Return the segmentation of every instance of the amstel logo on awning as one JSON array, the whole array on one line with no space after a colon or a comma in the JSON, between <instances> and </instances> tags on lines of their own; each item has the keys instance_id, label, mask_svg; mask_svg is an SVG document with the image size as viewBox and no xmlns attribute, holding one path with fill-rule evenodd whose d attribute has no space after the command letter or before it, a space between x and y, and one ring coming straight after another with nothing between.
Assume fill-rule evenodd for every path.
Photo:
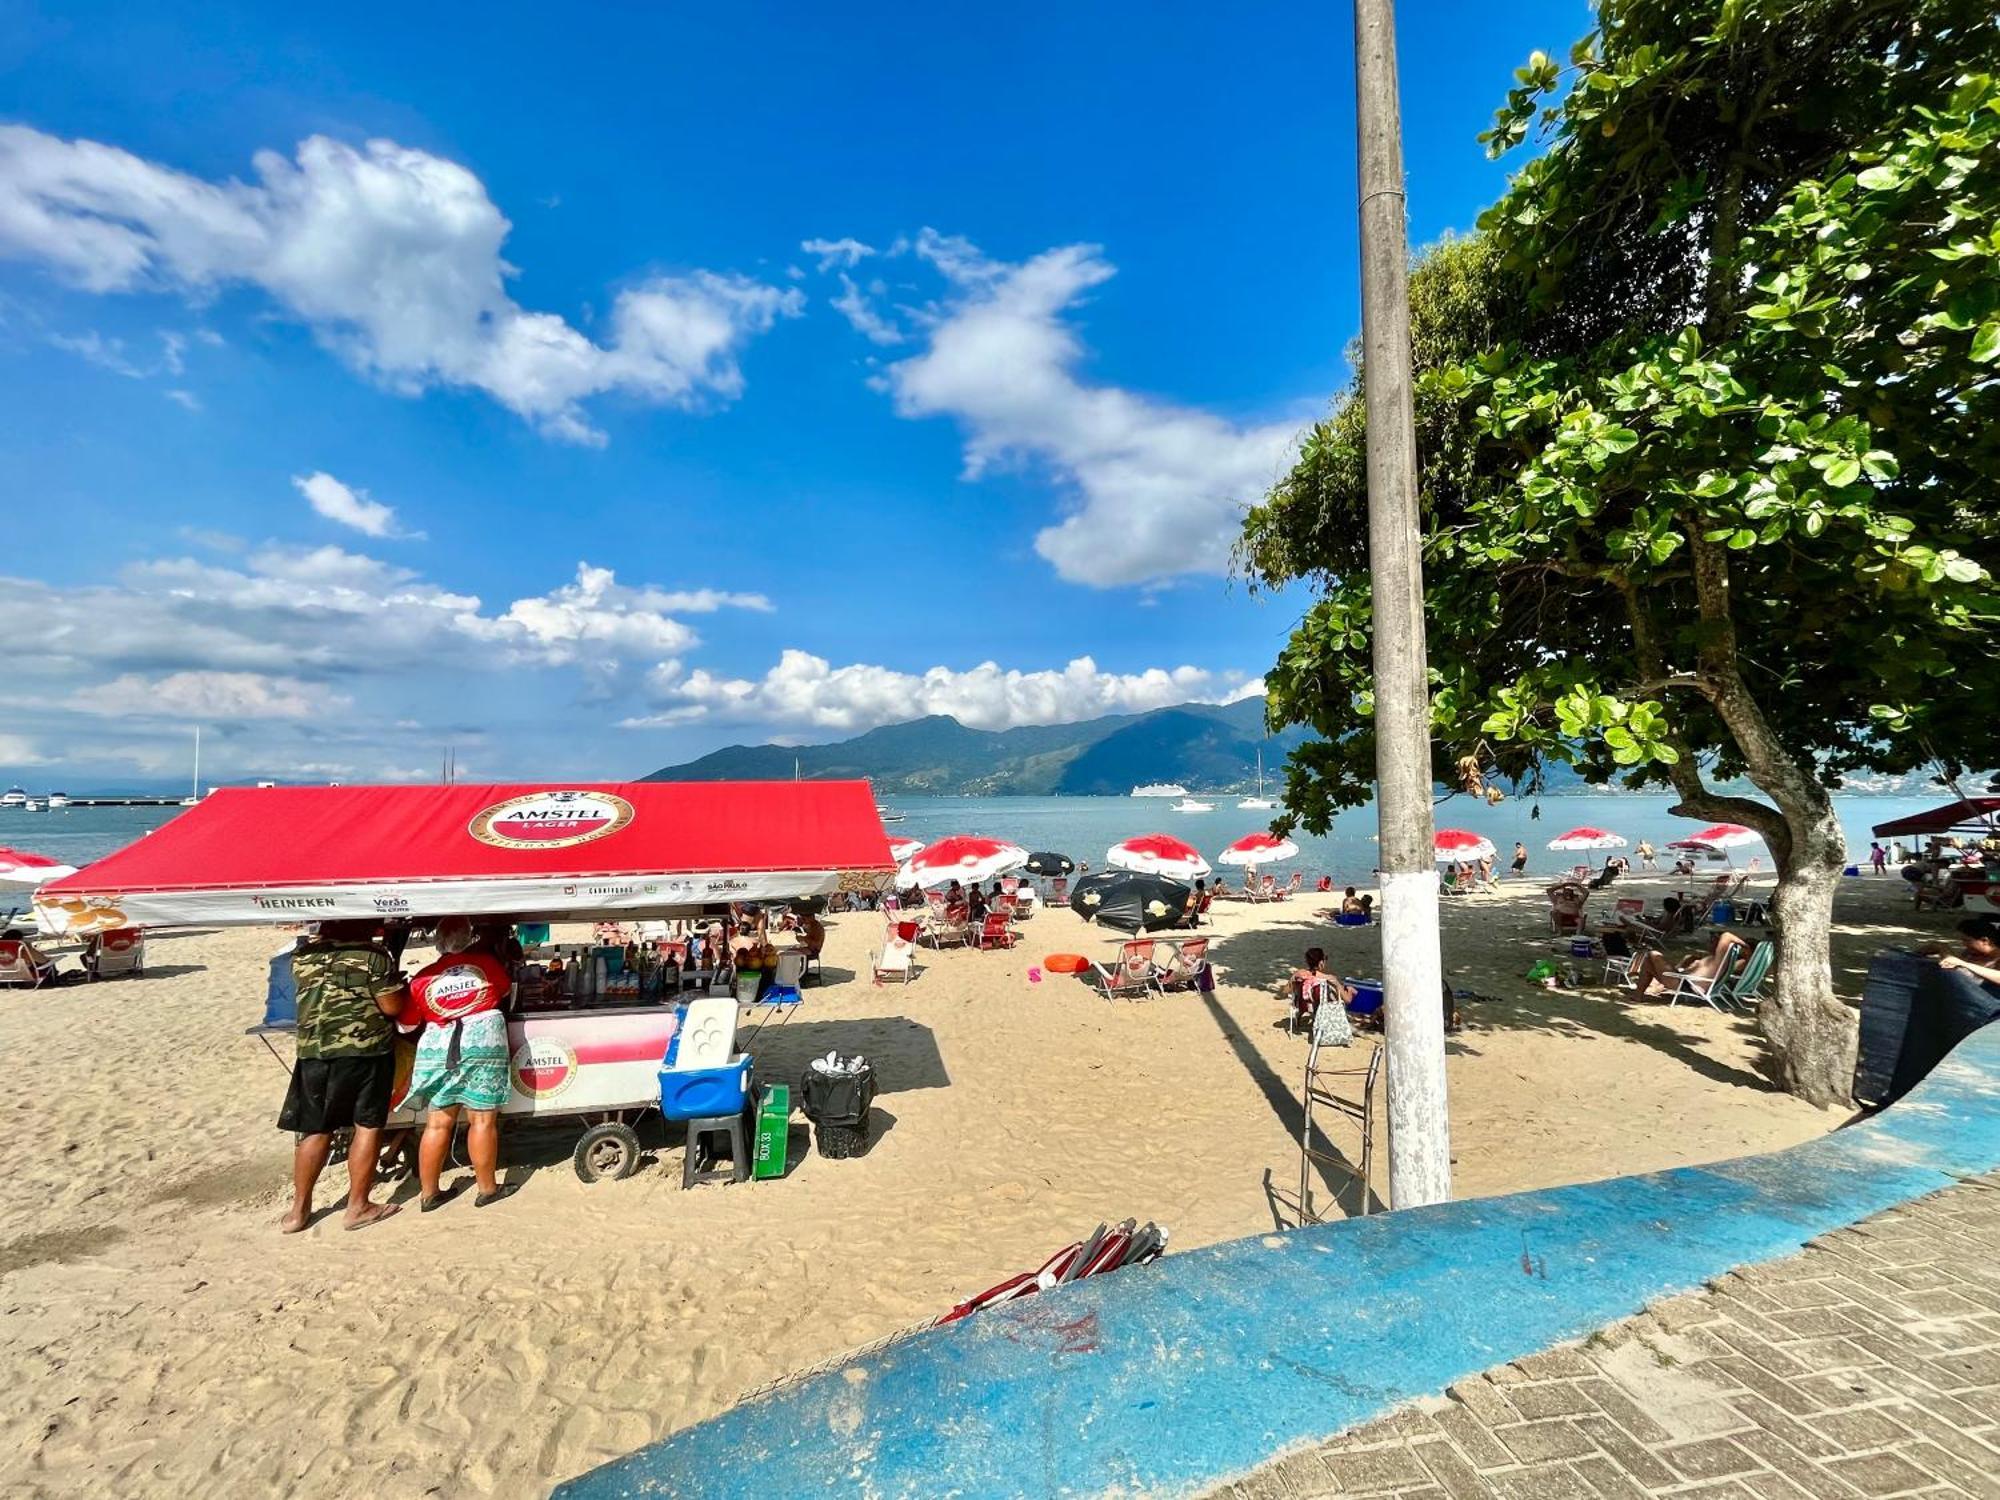
<instances>
[{"instance_id":1,"label":"amstel logo on awning","mask_svg":"<svg viewBox=\"0 0 2000 1500\"><path fill-rule=\"evenodd\" d=\"M596 791L564 790L519 796L486 808L472 819L468 830L474 838L489 845L511 849L556 849L574 846L615 833L634 819L633 805L617 795Z\"/></svg>"}]
</instances>

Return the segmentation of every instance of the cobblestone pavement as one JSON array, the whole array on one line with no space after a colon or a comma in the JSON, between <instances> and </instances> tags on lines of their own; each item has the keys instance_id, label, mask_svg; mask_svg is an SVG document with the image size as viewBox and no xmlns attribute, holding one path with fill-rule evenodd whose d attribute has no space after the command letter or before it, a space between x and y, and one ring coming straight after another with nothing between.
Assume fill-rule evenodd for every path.
<instances>
[{"instance_id":1,"label":"cobblestone pavement","mask_svg":"<svg viewBox=\"0 0 2000 1500\"><path fill-rule=\"evenodd\" d=\"M1396 1413L1258 1470L1212 1495L1230 1500L1303 1500L1332 1494L1459 1500L1486 1496L1546 1500L1671 1496L1742 1497L2000 1496L2000 1173L1972 1180L1817 1240L1798 1255L1734 1272L1700 1292L1667 1300L1580 1343L1552 1349L1461 1382L1447 1397Z\"/></svg>"}]
</instances>

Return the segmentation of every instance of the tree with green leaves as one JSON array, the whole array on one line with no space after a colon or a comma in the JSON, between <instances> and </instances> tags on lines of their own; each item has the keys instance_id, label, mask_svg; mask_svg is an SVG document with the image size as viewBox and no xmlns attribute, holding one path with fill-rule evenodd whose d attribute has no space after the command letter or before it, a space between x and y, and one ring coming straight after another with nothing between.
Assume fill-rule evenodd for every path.
<instances>
[{"instance_id":1,"label":"tree with green leaves","mask_svg":"<svg viewBox=\"0 0 2000 1500\"><path fill-rule=\"evenodd\" d=\"M1549 761L1577 765L1589 781L1672 787L1680 814L1745 823L1763 836L1777 863L1775 984L1759 1015L1782 1084L1819 1104L1846 1099L1852 1075L1854 1014L1834 993L1829 953L1833 893L1848 852L1830 797L1850 771L1988 766L2000 759L1993 566L2000 521L2000 28L1991 5L1932 0L1601 0L1596 29L1573 48L1567 69L1539 53L1526 64L1488 140L1496 152L1545 138L1473 236L1428 251L1411 278L1436 775L1448 784L1495 773L1535 787ZM1370 795L1372 776L1363 422L1358 383L1308 436L1297 464L1247 520L1241 561L1262 585L1313 579L1322 589L1267 678L1272 722L1310 724L1322 740L1292 760L1287 815L1313 829Z\"/></svg>"}]
</instances>

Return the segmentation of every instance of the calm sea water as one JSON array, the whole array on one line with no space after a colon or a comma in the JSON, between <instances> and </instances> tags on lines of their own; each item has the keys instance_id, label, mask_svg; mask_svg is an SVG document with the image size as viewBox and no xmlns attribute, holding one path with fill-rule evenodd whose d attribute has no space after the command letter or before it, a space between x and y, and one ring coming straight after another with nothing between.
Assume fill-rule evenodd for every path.
<instances>
[{"instance_id":1,"label":"calm sea water","mask_svg":"<svg viewBox=\"0 0 2000 1500\"><path fill-rule=\"evenodd\" d=\"M1136 834L1166 831L1193 844L1211 858L1243 833L1265 826L1271 814L1236 809L1232 797L1218 797L1213 813L1179 814L1168 811L1171 799L896 797L884 798L884 805L905 815L889 832L928 841L953 832L1005 837L1032 850L1055 850L1100 868L1109 845ZM1573 826L1589 824L1660 845L1693 832L1698 824L1667 813L1672 798L1635 795L1572 795L1546 798L1538 805L1512 799L1494 807L1466 797L1448 799L1436 808L1438 826L1466 828L1490 839L1505 857L1517 838L1529 845L1531 871L1552 871L1575 861L1544 848L1549 839ZM77 808L35 813L0 810L0 845L18 847L80 866L150 834L181 813L179 808ZM1327 837L1296 836L1302 851L1297 867L1313 874L1328 873L1341 884L1364 881L1376 865L1372 807L1342 813ZM1852 856L1866 856L1871 826L1947 800L1941 796L1920 798L1852 797L1838 803ZM1766 851L1752 846L1734 853L1738 865Z\"/></svg>"}]
</instances>

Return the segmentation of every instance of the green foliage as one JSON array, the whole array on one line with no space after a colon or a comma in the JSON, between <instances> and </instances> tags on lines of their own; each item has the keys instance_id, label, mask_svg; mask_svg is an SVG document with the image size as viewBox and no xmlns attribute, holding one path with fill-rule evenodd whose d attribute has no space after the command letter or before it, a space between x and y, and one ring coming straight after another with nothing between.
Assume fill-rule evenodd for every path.
<instances>
[{"instance_id":1,"label":"green foliage","mask_svg":"<svg viewBox=\"0 0 2000 1500\"><path fill-rule=\"evenodd\" d=\"M1544 130L1548 145L1481 220L1480 235L1433 248L1411 275L1434 735L1440 779L1465 755L1529 780L1551 758L1580 765L1588 778L1702 791L1701 774L1750 775L1791 815L1778 782L1836 786L1843 770L1992 762L2000 475L2000 36L1991 5L1850 0L1603 0L1598 29L1574 48L1566 71L1538 53L1519 74L1488 143L1502 151ZM1241 562L1259 583L1313 579L1323 590L1266 680L1273 723L1309 723L1328 743L1292 764L1286 802L1309 828L1372 792L1364 443L1358 385L1308 437L1296 466L1247 520Z\"/></svg>"}]
</instances>

